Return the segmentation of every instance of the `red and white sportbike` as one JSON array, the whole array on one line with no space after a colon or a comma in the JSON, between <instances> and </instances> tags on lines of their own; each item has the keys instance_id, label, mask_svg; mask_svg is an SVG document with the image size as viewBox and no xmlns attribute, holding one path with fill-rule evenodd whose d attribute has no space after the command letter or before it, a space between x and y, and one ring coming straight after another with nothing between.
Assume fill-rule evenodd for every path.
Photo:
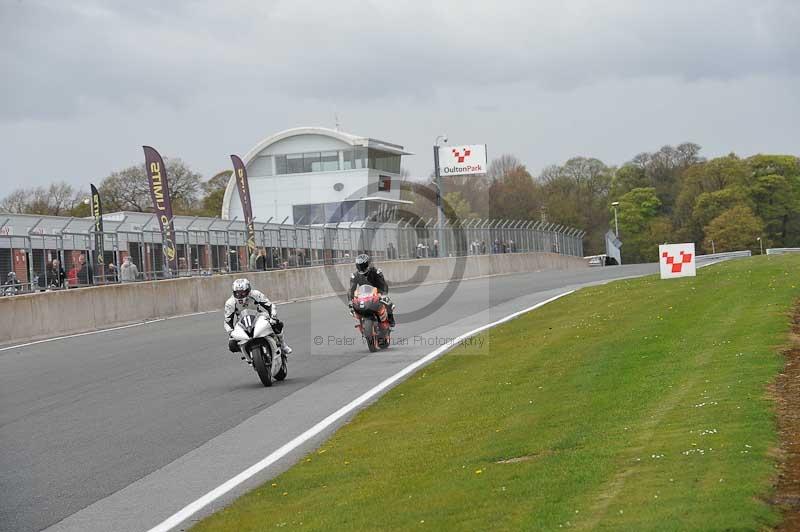
<instances>
[{"instance_id":1,"label":"red and white sportbike","mask_svg":"<svg viewBox=\"0 0 800 532\"><path fill-rule=\"evenodd\" d=\"M371 353L389 347L391 339L391 328L388 318L388 309L377 288L370 285L361 285L356 290L352 300L353 316L357 323L355 327L360 330Z\"/></svg>"}]
</instances>

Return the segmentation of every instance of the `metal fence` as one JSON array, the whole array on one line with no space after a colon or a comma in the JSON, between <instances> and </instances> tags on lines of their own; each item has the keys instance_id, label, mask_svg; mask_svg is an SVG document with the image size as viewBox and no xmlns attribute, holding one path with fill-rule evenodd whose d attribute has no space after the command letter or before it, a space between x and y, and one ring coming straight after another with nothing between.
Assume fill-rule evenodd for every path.
<instances>
[{"instance_id":1,"label":"metal fence","mask_svg":"<svg viewBox=\"0 0 800 532\"><path fill-rule=\"evenodd\" d=\"M13 215L0 226L0 278L2 294L9 294L132 281L153 280L185 276L303 267L350 262L358 253L368 253L378 261L536 251L583 256L583 231L553 223L512 220L467 220L459 224L437 228L434 220L410 222L403 220L391 223L356 222L305 226L256 222L256 253L248 254L246 226L242 221L184 217L174 218L178 269L171 272L163 256L163 237L153 216L145 213L120 213L104 217L105 232L97 233L91 220ZM98 263L96 242L101 238L103 245L103 264Z\"/></svg>"},{"instance_id":2,"label":"metal fence","mask_svg":"<svg viewBox=\"0 0 800 532\"><path fill-rule=\"evenodd\" d=\"M800 253L800 248L769 248L765 250L767 255L775 255L791 253Z\"/></svg>"}]
</instances>

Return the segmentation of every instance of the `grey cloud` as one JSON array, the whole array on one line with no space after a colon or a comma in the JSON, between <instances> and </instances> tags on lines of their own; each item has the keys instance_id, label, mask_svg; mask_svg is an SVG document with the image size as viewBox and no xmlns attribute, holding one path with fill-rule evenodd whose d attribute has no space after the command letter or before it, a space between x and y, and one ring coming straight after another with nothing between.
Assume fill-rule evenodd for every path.
<instances>
[{"instance_id":1,"label":"grey cloud","mask_svg":"<svg viewBox=\"0 0 800 532\"><path fill-rule=\"evenodd\" d=\"M135 3L79 1L61 4L23 0L4 4L0 29L3 33L2 67L10 82L1 89L0 120L62 119L91 110L96 100L130 109L153 104L176 108L201 95L222 99L261 94L289 93L297 97L338 101L363 101L398 96L427 100L438 90L460 87L490 87L529 81L548 90L571 90L607 80L664 76L683 80L732 79L755 75L791 76L800 61L800 3L793 0L756 2L708 0L703 2L577 1L566 3L440 1L432 4L426 2L300 1L208 3L200 2Z\"/></svg>"}]
</instances>

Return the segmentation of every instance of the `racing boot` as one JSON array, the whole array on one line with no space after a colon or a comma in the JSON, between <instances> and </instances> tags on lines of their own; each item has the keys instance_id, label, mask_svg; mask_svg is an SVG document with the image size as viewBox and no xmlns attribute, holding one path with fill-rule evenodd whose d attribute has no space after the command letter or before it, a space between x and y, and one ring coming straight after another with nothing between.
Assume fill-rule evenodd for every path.
<instances>
[{"instance_id":1,"label":"racing boot","mask_svg":"<svg viewBox=\"0 0 800 532\"><path fill-rule=\"evenodd\" d=\"M281 343L281 350L283 354L287 356L291 354L293 351L291 347L285 342L283 335L279 335L279 339Z\"/></svg>"}]
</instances>

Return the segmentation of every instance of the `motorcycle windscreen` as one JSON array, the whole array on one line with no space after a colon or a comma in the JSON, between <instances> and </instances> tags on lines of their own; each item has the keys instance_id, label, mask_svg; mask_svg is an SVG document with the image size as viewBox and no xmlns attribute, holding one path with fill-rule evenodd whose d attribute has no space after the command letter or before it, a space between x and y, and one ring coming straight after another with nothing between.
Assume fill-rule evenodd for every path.
<instances>
[{"instance_id":1,"label":"motorcycle windscreen","mask_svg":"<svg viewBox=\"0 0 800 532\"><path fill-rule=\"evenodd\" d=\"M370 285L361 285L356 289L355 296L358 298L371 296L378 291L376 288Z\"/></svg>"},{"instance_id":2,"label":"motorcycle windscreen","mask_svg":"<svg viewBox=\"0 0 800 532\"><path fill-rule=\"evenodd\" d=\"M259 315L255 322L253 337L256 338L264 337L273 334L273 330L269 320L265 315Z\"/></svg>"}]
</instances>

